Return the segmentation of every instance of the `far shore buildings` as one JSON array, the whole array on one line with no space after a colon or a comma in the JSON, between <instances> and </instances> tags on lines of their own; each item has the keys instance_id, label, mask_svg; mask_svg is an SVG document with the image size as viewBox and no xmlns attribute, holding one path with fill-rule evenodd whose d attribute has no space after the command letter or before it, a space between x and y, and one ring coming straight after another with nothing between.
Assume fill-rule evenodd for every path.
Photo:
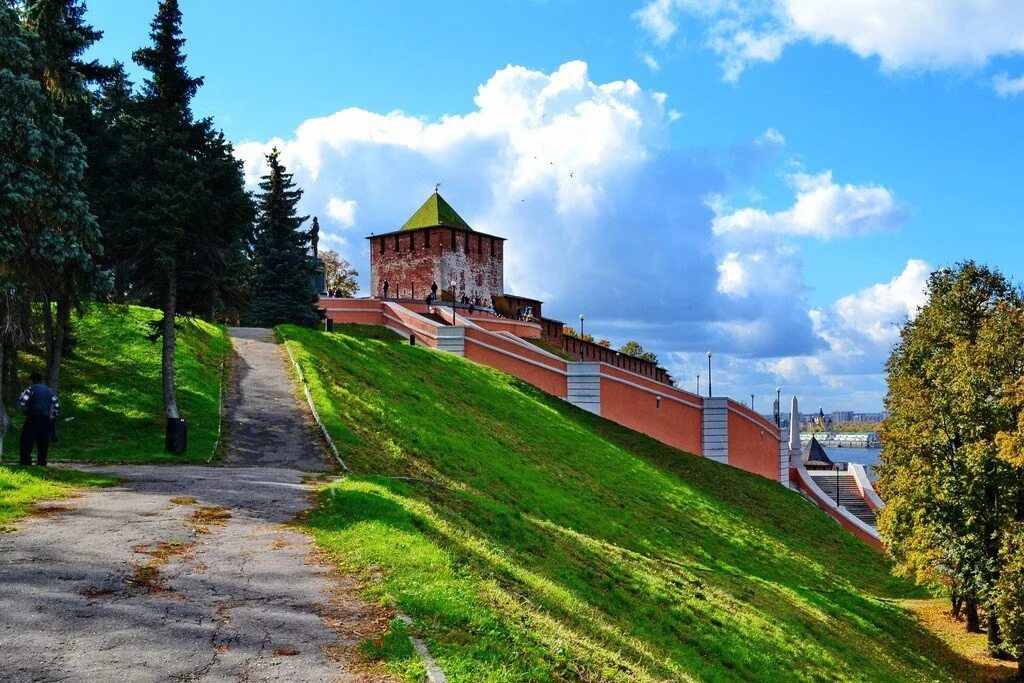
<instances>
[{"instance_id":1,"label":"far shore buildings","mask_svg":"<svg viewBox=\"0 0 1024 683\"><path fill-rule=\"evenodd\" d=\"M543 301L506 292L504 286L504 260L505 238L474 230L436 190L398 230L368 236L370 259L370 293L375 298L412 301L421 301L436 292L438 301L456 301L456 306L492 309L504 317L527 316L541 325L543 339L572 360L602 361L666 384L673 384L669 372L656 364L563 333L564 322L543 317Z\"/></svg>"}]
</instances>

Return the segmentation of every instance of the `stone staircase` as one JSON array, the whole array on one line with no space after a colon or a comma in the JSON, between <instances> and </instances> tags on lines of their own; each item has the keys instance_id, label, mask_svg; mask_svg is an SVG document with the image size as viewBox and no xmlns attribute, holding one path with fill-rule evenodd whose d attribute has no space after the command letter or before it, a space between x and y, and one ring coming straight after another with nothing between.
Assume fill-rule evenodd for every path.
<instances>
[{"instance_id":1,"label":"stone staircase","mask_svg":"<svg viewBox=\"0 0 1024 683\"><path fill-rule=\"evenodd\" d=\"M877 526L875 514L862 497L853 477L849 472L839 472L838 479L838 496L837 492L837 473L833 471L822 471L820 472L809 472L815 483L824 493L866 524L873 527Z\"/></svg>"}]
</instances>

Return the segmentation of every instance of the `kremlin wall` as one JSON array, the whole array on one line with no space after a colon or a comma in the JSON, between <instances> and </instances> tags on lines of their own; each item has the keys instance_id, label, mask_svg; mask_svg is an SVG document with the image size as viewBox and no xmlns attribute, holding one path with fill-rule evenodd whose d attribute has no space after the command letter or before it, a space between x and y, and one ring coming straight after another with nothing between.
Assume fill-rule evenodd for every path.
<instances>
[{"instance_id":1,"label":"kremlin wall","mask_svg":"<svg viewBox=\"0 0 1024 683\"><path fill-rule=\"evenodd\" d=\"M839 505L829 505L801 465L799 444L783 438L776 424L742 404L725 397L700 396L675 386L668 372L657 364L563 334L563 322L542 317L542 301L505 293L503 273L504 238L474 231L436 191L398 231L370 236L370 298L322 298L319 305L334 323L380 325L426 347L457 354L511 375L572 404L685 451L754 473L797 489L858 536L880 548L877 532L852 519Z\"/></svg>"}]
</instances>

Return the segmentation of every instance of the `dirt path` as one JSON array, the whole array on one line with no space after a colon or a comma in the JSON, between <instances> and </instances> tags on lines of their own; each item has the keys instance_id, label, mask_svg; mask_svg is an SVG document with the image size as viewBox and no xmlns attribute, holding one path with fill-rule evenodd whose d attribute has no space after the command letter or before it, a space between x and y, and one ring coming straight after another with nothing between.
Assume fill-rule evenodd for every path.
<instances>
[{"instance_id":1,"label":"dirt path","mask_svg":"<svg viewBox=\"0 0 1024 683\"><path fill-rule=\"evenodd\" d=\"M379 676L354 668L353 647L380 630L382 615L356 597L351 579L335 575L315 558L310 538L283 525L309 506L310 489L301 470L324 464L318 436L302 418L277 346L249 331L234 335L241 354L237 393L228 412L235 424L229 455L232 467L127 466L96 468L124 478L124 485L46 504L41 513L20 523L14 533L0 535L0 681L320 681L379 680ZM275 463L291 467L246 467L251 463Z\"/></svg>"}]
</instances>

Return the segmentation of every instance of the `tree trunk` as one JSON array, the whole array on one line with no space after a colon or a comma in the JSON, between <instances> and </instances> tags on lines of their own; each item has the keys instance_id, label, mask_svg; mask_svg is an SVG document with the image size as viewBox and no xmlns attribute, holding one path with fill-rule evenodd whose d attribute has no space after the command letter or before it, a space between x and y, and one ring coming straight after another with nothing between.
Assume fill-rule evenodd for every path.
<instances>
[{"instance_id":1,"label":"tree trunk","mask_svg":"<svg viewBox=\"0 0 1024 683\"><path fill-rule=\"evenodd\" d=\"M165 413L166 418L178 418L179 414L176 402L175 383L175 327L176 305L176 275L172 272L168 279L166 286L164 306L162 360L162 378Z\"/></svg>"},{"instance_id":2,"label":"tree trunk","mask_svg":"<svg viewBox=\"0 0 1024 683\"><path fill-rule=\"evenodd\" d=\"M963 598L961 593L958 589L955 581L954 580L950 590L950 595L951 615L954 620L960 620L963 615Z\"/></svg>"},{"instance_id":3,"label":"tree trunk","mask_svg":"<svg viewBox=\"0 0 1024 683\"><path fill-rule=\"evenodd\" d=\"M56 393L58 389L60 372L67 333L70 326L70 302L67 296L62 295L58 297L56 305L57 309L56 319L52 325L52 342L51 349L48 355L47 383Z\"/></svg>"},{"instance_id":4,"label":"tree trunk","mask_svg":"<svg viewBox=\"0 0 1024 683\"><path fill-rule=\"evenodd\" d=\"M10 424L6 410L6 405L4 399L4 392L2 387L0 387L0 464L3 464L4 452L4 443L7 431ZM0 369L5 367L5 362L6 358L5 351L5 344L0 343ZM6 373L0 370L0 384L3 383L2 377Z\"/></svg>"},{"instance_id":5,"label":"tree trunk","mask_svg":"<svg viewBox=\"0 0 1024 683\"><path fill-rule=\"evenodd\" d=\"M1003 658L1007 655L1002 646L1002 640L996 614L994 610L988 609L986 614L987 628L987 644L989 653L992 657L999 658Z\"/></svg>"},{"instance_id":6,"label":"tree trunk","mask_svg":"<svg viewBox=\"0 0 1024 683\"><path fill-rule=\"evenodd\" d=\"M52 362L54 342L54 323L51 298L47 295L44 299L42 306L43 310L44 343L45 351L46 375L49 376L49 372Z\"/></svg>"},{"instance_id":7,"label":"tree trunk","mask_svg":"<svg viewBox=\"0 0 1024 683\"><path fill-rule=\"evenodd\" d=\"M967 595L965 599L966 628L968 632L977 633L981 632L977 601L973 595Z\"/></svg>"}]
</instances>

